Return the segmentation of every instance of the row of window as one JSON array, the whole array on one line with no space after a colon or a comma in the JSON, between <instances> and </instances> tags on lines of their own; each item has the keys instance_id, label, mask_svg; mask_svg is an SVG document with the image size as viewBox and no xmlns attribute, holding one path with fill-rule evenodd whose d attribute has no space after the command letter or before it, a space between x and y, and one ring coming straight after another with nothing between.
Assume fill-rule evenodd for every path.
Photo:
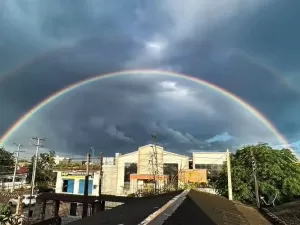
<instances>
[{"instance_id":1,"label":"row of window","mask_svg":"<svg viewBox=\"0 0 300 225\"><path fill-rule=\"evenodd\" d=\"M207 171L207 179L211 182L215 182L223 166L222 164L195 164L195 169L206 169ZM169 175L169 179L173 179L175 178L177 182L178 180L178 176L177 178L178 170L178 164L176 163L165 163L163 166L163 174L165 175ZM129 186L130 180L130 174L137 174L137 163L125 163L124 180L124 185L125 183L128 187Z\"/></svg>"},{"instance_id":2,"label":"row of window","mask_svg":"<svg viewBox=\"0 0 300 225\"><path fill-rule=\"evenodd\" d=\"M171 177L177 177L178 171L178 163L164 163L163 166L163 174L165 175L169 175L169 179ZM124 182L130 182L130 174L137 174L137 163L125 163L124 180Z\"/></svg>"},{"instance_id":3,"label":"row of window","mask_svg":"<svg viewBox=\"0 0 300 225\"><path fill-rule=\"evenodd\" d=\"M195 169L200 169L215 170L222 170L223 164L195 164Z\"/></svg>"},{"instance_id":4,"label":"row of window","mask_svg":"<svg viewBox=\"0 0 300 225\"><path fill-rule=\"evenodd\" d=\"M217 180L218 176L222 169L223 165L224 164L195 164L195 169L206 169L207 171L207 178L210 183L215 183Z\"/></svg>"}]
</instances>

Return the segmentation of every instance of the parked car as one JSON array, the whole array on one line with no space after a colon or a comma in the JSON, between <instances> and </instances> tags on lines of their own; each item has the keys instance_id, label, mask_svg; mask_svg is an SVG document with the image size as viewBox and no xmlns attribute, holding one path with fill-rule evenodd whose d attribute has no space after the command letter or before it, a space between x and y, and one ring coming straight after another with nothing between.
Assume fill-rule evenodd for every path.
<instances>
[{"instance_id":1,"label":"parked car","mask_svg":"<svg viewBox=\"0 0 300 225\"><path fill-rule=\"evenodd\" d=\"M28 194L27 195L23 195L22 204L24 206L29 206L30 202L32 206L33 205L36 203L36 195L32 195L32 196ZM11 198L8 203L11 206L16 206L18 202L18 198Z\"/></svg>"}]
</instances>

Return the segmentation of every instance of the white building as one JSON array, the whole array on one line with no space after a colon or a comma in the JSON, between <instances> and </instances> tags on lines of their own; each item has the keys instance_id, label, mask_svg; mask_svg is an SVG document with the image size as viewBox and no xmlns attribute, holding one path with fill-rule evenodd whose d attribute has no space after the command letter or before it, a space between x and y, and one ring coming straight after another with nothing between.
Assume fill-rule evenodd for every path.
<instances>
[{"instance_id":1,"label":"white building","mask_svg":"<svg viewBox=\"0 0 300 225\"><path fill-rule=\"evenodd\" d=\"M164 167L168 166L174 168L177 176L179 170L188 169L189 161L188 157L186 156L164 151L163 147L150 145L140 147L137 151L122 155L116 152L116 157L104 158L103 161L103 172L102 187L101 191L103 194L124 195L134 192L147 183L149 185L151 179L153 182L153 176L157 181L157 185L161 187L169 177ZM56 192L59 193L84 194L84 181L86 173L85 170L71 169L57 170ZM99 191L99 171L90 169L89 190L89 195L98 195Z\"/></svg>"},{"instance_id":2,"label":"white building","mask_svg":"<svg viewBox=\"0 0 300 225\"><path fill-rule=\"evenodd\" d=\"M182 183L178 178L179 172L191 169L205 169L208 171L207 176L209 178L214 182L215 178L222 167L223 162L226 158L226 152L194 152L192 159L192 168L189 168L189 160L188 156L178 154L166 151L160 146L149 145L139 147L136 151L122 155L120 153L116 153L115 157L103 158L103 174L101 191L103 194L122 195L133 193L145 187L153 188L155 187L159 188L163 187L166 183L170 183L170 177L178 177L174 184L178 186ZM63 169L57 173L56 190L57 193L64 192L74 194L84 194L85 167L80 169ZM89 195L98 195L99 191L99 168L90 170L89 189Z\"/></svg>"},{"instance_id":3,"label":"white building","mask_svg":"<svg viewBox=\"0 0 300 225\"><path fill-rule=\"evenodd\" d=\"M211 182L215 182L218 175L222 168L223 164L226 160L226 152L192 152L193 169L206 169L208 174L207 175L207 179Z\"/></svg>"},{"instance_id":4,"label":"white building","mask_svg":"<svg viewBox=\"0 0 300 225\"><path fill-rule=\"evenodd\" d=\"M66 163L70 162L70 158L68 158L60 156L59 157L58 155L54 157L54 160L55 164Z\"/></svg>"},{"instance_id":5,"label":"white building","mask_svg":"<svg viewBox=\"0 0 300 225\"><path fill-rule=\"evenodd\" d=\"M120 155L116 157L116 164L117 178L115 186L116 186L116 195L122 195L127 194L135 192L143 186L143 185L151 183L150 181L153 180L153 175L155 174L157 181L157 186L162 187L167 179L168 179L168 175L166 173L166 166L173 166L174 169L177 170L176 175L178 174L178 171L182 170L189 169L189 160L187 156L177 154L172 152L164 151L163 147L157 146L155 151L155 145L147 145L141 147L136 151L128 154Z\"/></svg>"}]
</instances>

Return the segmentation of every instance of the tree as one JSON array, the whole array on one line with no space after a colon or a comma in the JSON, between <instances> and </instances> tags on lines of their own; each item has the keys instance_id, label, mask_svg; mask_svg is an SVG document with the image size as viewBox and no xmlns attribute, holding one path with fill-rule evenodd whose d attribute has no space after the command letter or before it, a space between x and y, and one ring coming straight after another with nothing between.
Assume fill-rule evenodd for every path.
<instances>
[{"instance_id":1,"label":"tree","mask_svg":"<svg viewBox=\"0 0 300 225\"><path fill-rule=\"evenodd\" d=\"M9 206L4 204L0 204L0 224L6 224L6 223L11 215L11 211Z\"/></svg>"},{"instance_id":2,"label":"tree","mask_svg":"<svg viewBox=\"0 0 300 225\"><path fill-rule=\"evenodd\" d=\"M49 153L41 153L37 160L36 177L36 182L38 186L47 187L49 186L49 182L53 186L56 179L56 174L53 170L55 165L55 161L54 159L55 155L55 151L49 151ZM29 168L29 172L28 179L31 180L35 158L35 156L33 156Z\"/></svg>"},{"instance_id":3,"label":"tree","mask_svg":"<svg viewBox=\"0 0 300 225\"><path fill-rule=\"evenodd\" d=\"M4 147L0 147L0 171L5 173L8 172L8 173L13 172L14 162L14 158L13 153L6 151Z\"/></svg>"},{"instance_id":4,"label":"tree","mask_svg":"<svg viewBox=\"0 0 300 225\"><path fill-rule=\"evenodd\" d=\"M277 194L277 198L282 202L286 202L291 200L300 195L300 168L297 157L288 149L277 150L264 143L260 143L256 145L246 146L236 151L236 153L231 155L231 163L233 194L233 199L246 203L251 204L255 203L254 177L253 175L251 151L252 150L257 166L256 172L257 176L260 196L268 197ZM219 194L228 197L227 174L226 161L216 183L216 188Z\"/></svg>"}]
</instances>

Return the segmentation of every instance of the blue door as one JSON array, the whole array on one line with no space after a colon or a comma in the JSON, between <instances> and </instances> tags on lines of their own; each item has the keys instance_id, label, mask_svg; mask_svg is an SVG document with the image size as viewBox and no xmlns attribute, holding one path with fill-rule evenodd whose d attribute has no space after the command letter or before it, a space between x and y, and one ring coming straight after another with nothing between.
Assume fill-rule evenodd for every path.
<instances>
[{"instance_id":1,"label":"blue door","mask_svg":"<svg viewBox=\"0 0 300 225\"><path fill-rule=\"evenodd\" d=\"M93 188L93 180L89 180L88 193L90 196L92 194Z\"/></svg>"},{"instance_id":2,"label":"blue door","mask_svg":"<svg viewBox=\"0 0 300 225\"><path fill-rule=\"evenodd\" d=\"M79 180L79 194L84 194L84 188L85 180Z\"/></svg>"},{"instance_id":3,"label":"blue door","mask_svg":"<svg viewBox=\"0 0 300 225\"><path fill-rule=\"evenodd\" d=\"M72 179L70 179L68 180L67 193L72 193L73 195L74 189L74 180Z\"/></svg>"}]
</instances>

